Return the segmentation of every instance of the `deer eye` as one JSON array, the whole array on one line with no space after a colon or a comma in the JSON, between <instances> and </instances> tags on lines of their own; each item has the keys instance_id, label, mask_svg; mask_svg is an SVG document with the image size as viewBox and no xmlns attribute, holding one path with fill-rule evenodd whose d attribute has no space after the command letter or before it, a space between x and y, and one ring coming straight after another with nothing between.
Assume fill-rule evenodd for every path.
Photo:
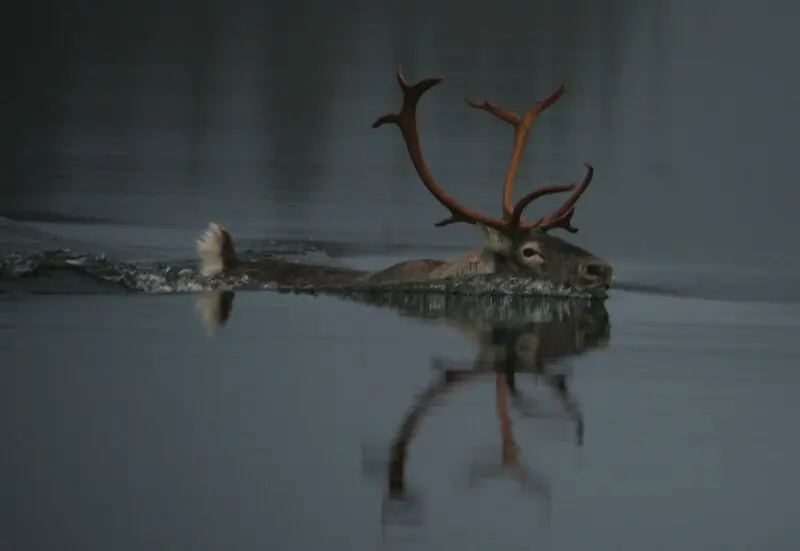
<instances>
[{"instance_id":1,"label":"deer eye","mask_svg":"<svg viewBox=\"0 0 800 551\"><path fill-rule=\"evenodd\" d=\"M542 256L541 253L534 248L530 246L529 246L522 248L522 253L523 257L527 258L531 258L535 256Z\"/></svg>"}]
</instances>

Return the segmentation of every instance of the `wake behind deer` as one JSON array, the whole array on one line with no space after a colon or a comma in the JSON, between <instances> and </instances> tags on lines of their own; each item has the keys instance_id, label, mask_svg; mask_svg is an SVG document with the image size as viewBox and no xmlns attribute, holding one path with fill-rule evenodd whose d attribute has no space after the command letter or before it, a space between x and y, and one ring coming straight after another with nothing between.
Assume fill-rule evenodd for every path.
<instances>
[{"instance_id":1,"label":"wake behind deer","mask_svg":"<svg viewBox=\"0 0 800 551\"><path fill-rule=\"evenodd\" d=\"M197 252L200 258L202 275L206 277L241 274L254 281L273 281L286 285L309 286L352 285L368 283L437 282L472 276L509 276L547 282L582 293L604 296L612 281L613 267L605 260L548 232L558 228L573 234L578 231L571 223L577 202L591 184L594 168L586 163L587 171L582 183L544 187L529 192L513 204L512 192L528 136L534 120L564 94L564 86L560 87L546 99L537 101L522 117L487 101L476 102L466 99L470 107L487 112L514 128L514 146L503 188L501 217L495 218L464 206L442 188L428 169L423 157L417 126L416 109L423 94L442 81L441 77L428 78L410 85L404 78L402 67L398 67L396 77L403 95L400 112L383 115L373 124L373 128L393 123L399 127L414 167L422 183L438 202L449 211L450 216L436 223L436 228L463 222L478 227L484 241L483 249L468 252L452 260L422 259L407 260L375 272L335 267L285 262L274 258L245 261L238 256L232 234L225 228L213 221L197 241ZM535 221L524 220L523 211L539 197L568 192L573 192L560 207Z\"/></svg>"}]
</instances>

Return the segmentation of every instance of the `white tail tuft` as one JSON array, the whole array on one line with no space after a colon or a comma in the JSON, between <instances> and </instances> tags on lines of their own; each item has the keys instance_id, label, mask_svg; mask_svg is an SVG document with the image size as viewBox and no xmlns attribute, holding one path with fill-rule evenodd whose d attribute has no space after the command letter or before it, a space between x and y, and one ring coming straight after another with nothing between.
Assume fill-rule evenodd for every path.
<instances>
[{"instance_id":1,"label":"white tail tuft","mask_svg":"<svg viewBox=\"0 0 800 551\"><path fill-rule=\"evenodd\" d=\"M233 265L236 262L237 258L232 236L225 228L214 222L211 222L208 229L196 240L196 249L201 261L200 271L203 276L207 277L217 275Z\"/></svg>"}]
</instances>

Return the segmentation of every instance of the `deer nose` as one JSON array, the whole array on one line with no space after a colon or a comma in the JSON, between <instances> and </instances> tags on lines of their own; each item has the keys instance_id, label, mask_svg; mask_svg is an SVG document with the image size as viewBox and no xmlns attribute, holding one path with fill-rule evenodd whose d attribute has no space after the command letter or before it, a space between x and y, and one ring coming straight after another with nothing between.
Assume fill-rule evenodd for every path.
<instances>
[{"instance_id":1,"label":"deer nose","mask_svg":"<svg viewBox=\"0 0 800 551\"><path fill-rule=\"evenodd\" d=\"M609 286L611 282L613 274L613 269L609 263L599 259L594 259L585 263L583 267L583 277L590 282L597 284L602 284Z\"/></svg>"}]
</instances>

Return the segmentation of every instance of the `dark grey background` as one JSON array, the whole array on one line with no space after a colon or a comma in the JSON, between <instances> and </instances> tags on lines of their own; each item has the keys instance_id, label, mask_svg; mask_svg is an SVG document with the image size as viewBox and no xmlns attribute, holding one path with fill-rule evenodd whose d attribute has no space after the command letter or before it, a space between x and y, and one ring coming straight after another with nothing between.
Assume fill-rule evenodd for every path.
<instances>
[{"instance_id":1,"label":"dark grey background","mask_svg":"<svg viewBox=\"0 0 800 551\"><path fill-rule=\"evenodd\" d=\"M581 179L583 160L597 166L596 181L579 208L580 241L609 254L754 263L794 264L796 188L794 158L800 112L792 107L800 82L795 61L798 43L793 2L595 1L529 2L345 2L87 2L11 3L5 12L1 183L3 216L41 212L198 228L217 218L239 231L272 235L276 227L310 236L416 235L421 241L473 242L470 228L430 229L442 210L417 182L396 129L370 130L374 118L400 105L392 71L402 62L410 79L442 74L447 80L424 99L420 117L426 155L440 180L467 203L495 213L511 141L510 128L464 105L462 96L485 97L520 112L564 81L568 94L537 123L521 173L519 188Z\"/></svg>"}]
</instances>

